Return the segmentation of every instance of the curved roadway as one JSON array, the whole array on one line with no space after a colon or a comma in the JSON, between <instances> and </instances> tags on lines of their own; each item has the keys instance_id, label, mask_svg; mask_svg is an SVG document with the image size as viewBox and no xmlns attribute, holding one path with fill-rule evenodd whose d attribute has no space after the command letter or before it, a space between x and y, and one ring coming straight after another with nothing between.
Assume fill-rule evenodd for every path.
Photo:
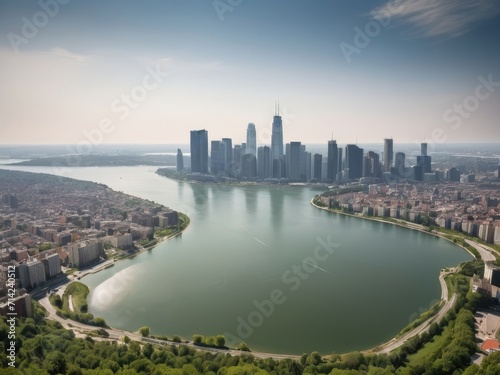
<instances>
[{"instance_id":1,"label":"curved roadway","mask_svg":"<svg viewBox=\"0 0 500 375\"><path fill-rule=\"evenodd\" d=\"M285 358L298 359L301 357L297 355L275 354L256 352L252 351L248 352L230 349L221 349L204 347L195 345L191 342L185 341L181 343L177 343L172 341L160 340L145 338L138 334L112 328L104 328L109 333L109 337L105 338L97 338L97 340L111 340L122 341L125 336L127 336L134 341L151 342L162 345L169 345L176 346L185 345L200 350L215 353L229 354L236 356L247 354L260 358L287 359ZM99 327L84 324L58 316L55 309L51 304L47 296L39 300L39 303L47 310L49 314L48 318L60 322L65 329L76 331L75 334L78 337L83 337L87 336L84 332L98 329Z\"/></svg>"},{"instance_id":2,"label":"curved roadway","mask_svg":"<svg viewBox=\"0 0 500 375\"><path fill-rule=\"evenodd\" d=\"M487 247L470 240L466 239L465 238L466 243L470 245L476 249L479 253L481 257L484 262L493 261L497 260L496 259L495 255L490 251L492 250L487 248Z\"/></svg>"}]
</instances>

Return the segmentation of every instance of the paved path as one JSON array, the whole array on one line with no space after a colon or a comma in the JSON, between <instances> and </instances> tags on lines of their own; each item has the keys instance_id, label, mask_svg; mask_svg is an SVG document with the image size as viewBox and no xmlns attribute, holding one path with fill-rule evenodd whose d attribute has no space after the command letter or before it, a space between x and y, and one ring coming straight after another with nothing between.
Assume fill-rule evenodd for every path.
<instances>
[{"instance_id":1,"label":"paved path","mask_svg":"<svg viewBox=\"0 0 500 375\"><path fill-rule=\"evenodd\" d=\"M446 272L442 272L439 277L439 280L442 290L441 300L445 301L445 305L440 309L438 313L421 324L413 330L407 333L398 339L394 338L394 339L377 348L376 353L388 353L400 347L408 340L415 336L427 331L432 323L439 323L445 315L454 305L457 295L453 293L452 298L448 299L448 290L445 278L448 275L455 272L455 267Z\"/></svg>"},{"instance_id":2,"label":"paved path","mask_svg":"<svg viewBox=\"0 0 500 375\"><path fill-rule=\"evenodd\" d=\"M473 247L480 253L482 260L486 262L489 261L494 261L497 259L496 258L493 251L487 247L470 240L466 239L465 240L466 242Z\"/></svg>"},{"instance_id":3,"label":"paved path","mask_svg":"<svg viewBox=\"0 0 500 375\"><path fill-rule=\"evenodd\" d=\"M111 340L122 341L124 336L128 336L131 340L135 341L152 342L163 345L170 345L175 346L184 345L203 351L214 353L231 354L229 355L238 356L246 354L250 354L255 357L262 358L285 359L289 358L298 360L301 357L297 355L277 354L258 352L247 352L236 350L226 349L208 348L197 346L190 342L177 343L172 341L156 340L155 339L143 338L141 335L113 328L105 328L109 334L109 338L100 338L94 337L92 338L98 341L106 341ZM83 337L87 336L83 332L95 330L99 328L99 327L87 325L58 316L55 309L51 304L48 297L45 297L38 301L49 313L48 319L54 320L60 322L64 328L74 331L77 337Z\"/></svg>"}]
</instances>

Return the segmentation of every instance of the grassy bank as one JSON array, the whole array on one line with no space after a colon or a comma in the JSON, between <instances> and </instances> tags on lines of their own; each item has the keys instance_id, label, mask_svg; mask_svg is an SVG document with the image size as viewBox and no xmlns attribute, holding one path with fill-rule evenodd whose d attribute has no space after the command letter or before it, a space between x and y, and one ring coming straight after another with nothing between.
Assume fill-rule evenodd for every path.
<instances>
[{"instance_id":1,"label":"grassy bank","mask_svg":"<svg viewBox=\"0 0 500 375\"><path fill-rule=\"evenodd\" d=\"M85 324L103 327L107 327L107 326L103 318L96 317L92 314L88 313L87 297L89 293L89 288L82 283L75 281L67 286L62 298L57 294L52 294L49 298L51 304L55 307L57 315L63 317ZM70 307L71 303L73 308Z\"/></svg>"}]
</instances>

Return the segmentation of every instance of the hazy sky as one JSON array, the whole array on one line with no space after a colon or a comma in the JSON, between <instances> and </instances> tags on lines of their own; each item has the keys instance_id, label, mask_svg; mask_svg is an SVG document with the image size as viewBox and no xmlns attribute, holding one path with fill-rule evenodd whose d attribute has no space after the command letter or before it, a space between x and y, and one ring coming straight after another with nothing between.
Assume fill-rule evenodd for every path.
<instances>
[{"instance_id":1,"label":"hazy sky","mask_svg":"<svg viewBox=\"0 0 500 375\"><path fill-rule=\"evenodd\" d=\"M424 140L431 142L500 141L500 2L496 0L418 0L406 1L326 0L322 1L270 0L85 1L53 0L29 1L1 0L0 8L0 143L82 143L89 138L96 143L188 143L190 129L208 129L210 140L231 137L236 144L245 140L247 123L256 123L259 144L269 144L275 101L279 100L284 126L284 140L321 144L332 137L341 143L382 142L383 137L393 137L396 143Z\"/></svg>"}]
</instances>

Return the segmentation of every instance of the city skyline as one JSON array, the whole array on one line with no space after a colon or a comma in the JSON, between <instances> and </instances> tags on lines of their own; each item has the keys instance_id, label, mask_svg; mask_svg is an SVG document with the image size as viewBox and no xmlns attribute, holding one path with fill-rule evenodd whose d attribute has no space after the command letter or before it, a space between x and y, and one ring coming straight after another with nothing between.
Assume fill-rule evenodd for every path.
<instances>
[{"instance_id":1,"label":"city skyline","mask_svg":"<svg viewBox=\"0 0 500 375\"><path fill-rule=\"evenodd\" d=\"M75 144L86 142L102 144L151 143L185 144L185 133L191 129L211 128L214 139L220 139L236 126L243 129L233 136L234 143L244 143L246 136L243 126L255 123L257 144L271 144L273 101L279 100L285 131L284 143L301 139L303 144L322 143L333 131L338 144L379 142L380 138L396 138L402 143L428 142L430 146L434 143L488 142L498 139L498 118L496 105L500 91L500 51L494 47L499 30L500 4L491 0L459 1L443 0L394 3L380 0L372 2L353 1L343 4L319 1L314 4L301 1L243 2L222 10L209 3L191 1L149 2L148 6L132 1L106 1L98 6L88 3L54 1L35 3L3 2L0 6L0 57L2 61L0 84L2 88L0 138L2 144ZM88 28L87 19L93 19L93 28Z\"/></svg>"}]
</instances>

